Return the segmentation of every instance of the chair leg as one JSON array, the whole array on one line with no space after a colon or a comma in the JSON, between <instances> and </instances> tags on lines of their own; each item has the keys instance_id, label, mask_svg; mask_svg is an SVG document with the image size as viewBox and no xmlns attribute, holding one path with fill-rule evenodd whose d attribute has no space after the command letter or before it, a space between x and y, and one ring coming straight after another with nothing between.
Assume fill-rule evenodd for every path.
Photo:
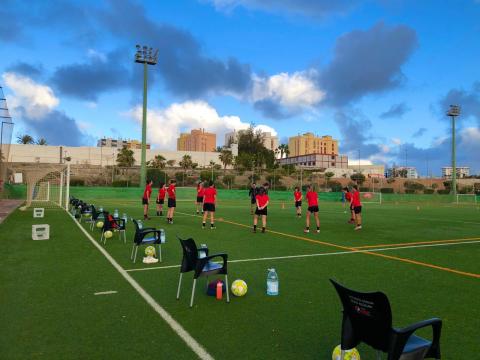
<instances>
[{"instance_id":1,"label":"chair leg","mask_svg":"<svg viewBox=\"0 0 480 360\"><path fill-rule=\"evenodd\" d=\"M126 230L124 230L123 233L124 240L124 244L126 244Z\"/></svg>"},{"instance_id":2,"label":"chair leg","mask_svg":"<svg viewBox=\"0 0 480 360\"><path fill-rule=\"evenodd\" d=\"M177 297L176 297L178 301L180 295L181 285L183 274L184 273L180 273L179 281L178 286L177 293Z\"/></svg>"},{"instance_id":3,"label":"chair leg","mask_svg":"<svg viewBox=\"0 0 480 360\"><path fill-rule=\"evenodd\" d=\"M382 359L382 355L381 351L377 351L377 360L381 360Z\"/></svg>"},{"instance_id":4,"label":"chair leg","mask_svg":"<svg viewBox=\"0 0 480 360\"><path fill-rule=\"evenodd\" d=\"M101 235L100 243L103 242L104 233L103 229Z\"/></svg>"},{"instance_id":5,"label":"chair leg","mask_svg":"<svg viewBox=\"0 0 480 360\"><path fill-rule=\"evenodd\" d=\"M345 350L341 350L341 353L340 360L344 360L345 358Z\"/></svg>"},{"instance_id":6,"label":"chair leg","mask_svg":"<svg viewBox=\"0 0 480 360\"><path fill-rule=\"evenodd\" d=\"M225 274L225 278L226 290L227 302L228 304L230 300L229 297L229 291L228 276L229 275Z\"/></svg>"},{"instance_id":7,"label":"chair leg","mask_svg":"<svg viewBox=\"0 0 480 360\"><path fill-rule=\"evenodd\" d=\"M159 256L159 261L162 262L162 255L161 244L158 244Z\"/></svg>"},{"instance_id":8,"label":"chair leg","mask_svg":"<svg viewBox=\"0 0 480 360\"><path fill-rule=\"evenodd\" d=\"M138 250L138 246L136 246L135 249L134 259L134 263L136 263L136 259Z\"/></svg>"},{"instance_id":9,"label":"chair leg","mask_svg":"<svg viewBox=\"0 0 480 360\"><path fill-rule=\"evenodd\" d=\"M132 247L131 258L132 261L133 259L134 252L135 246L135 242Z\"/></svg>"},{"instance_id":10,"label":"chair leg","mask_svg":"<svg viewBox=\"0 0 480 360\"><path fill-rule=\"evenodd\" d=\"M196 283L196 279L194 279L193 283L192 292L190 304L190 307L194 306L193 305L195 291Z\"/></svg>"}]
</instances>

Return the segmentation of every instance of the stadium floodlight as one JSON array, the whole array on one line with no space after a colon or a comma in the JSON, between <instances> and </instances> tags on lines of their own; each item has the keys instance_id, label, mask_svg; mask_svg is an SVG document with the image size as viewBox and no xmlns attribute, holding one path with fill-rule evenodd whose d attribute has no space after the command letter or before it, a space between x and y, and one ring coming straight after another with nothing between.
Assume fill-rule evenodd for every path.
<instances>
[{"instance_id":1,"label":"stadium floodlight","mask_svg":"<svg viewBox=\"0 0 480 360\"><path fill-rule=\"evenodd\" d=\"M447 112L447 116L450 116L452 120L452 174L451 189L451 193L454 197L455 200L456 196L456 153L455 130L456 129L455 122L455 118L460 115L460 106L456 105L450 105L450 107L448 111Z\"/></svg>"},{"instance_id":2,"label":"stadium floodlight","mask_svg":"<svg viewBox=\"0 0 480 360\"><path fill-rule=\"evenodd\" d=\"M148 65L156 65L158 61L158 49L155 50L151 47L146 46L136 45L135 62L138 63L143 64L144 68L144 77L143 100L142 132L141 160L141 174L140 187L144 186L146 181L146 137L147 115L147 93Z\"/></svg>"}]
</instances>

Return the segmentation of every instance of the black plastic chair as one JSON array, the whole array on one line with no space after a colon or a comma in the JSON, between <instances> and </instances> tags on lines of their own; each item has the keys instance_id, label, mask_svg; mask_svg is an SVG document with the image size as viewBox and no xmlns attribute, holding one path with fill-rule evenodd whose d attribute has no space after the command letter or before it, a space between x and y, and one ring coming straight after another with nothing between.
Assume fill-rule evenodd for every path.
<instances>
[{"instance_id":1,"label":"black plastic chair","mask_svg":"<svg viewBox=\"0 0 480 360\"><path fill-rule=\"evenodd\" d=\"M418 360L428 358L440 359L440 340L442 321L437 318L422 321L401 329L393 328L390 303L386 295L381 292L373 292L367 293L351 290L330 279L338 294L343 306L343 315L341 339L342 359L344 359L344 352L355 347L362 342L377 350L377 358L381 360L381 351L388 354L387 360ZM414 331L431 325L433 334L431 341L415 335Z\"/></svg>"},{"instance_id":2,"label":"black plastic chair","mask_svg":"<svg viewBox=\"0 0 480 360\"><path fill-rule=\"evenodd\" d=\"M107 240L105 233L106 231L117 232L119 233L119 239L123 234L124 243L126 243L126 228L125 219L119 219L115 218L111 215L108 212L104 211L104 224L102 228L102 232L100 242L104 242L105 245Z\"/></svg>"},{"instance_id":3,"label":"black plastic chair","mask_svg":"<svg viewBox=\"0 0 480 360\"><path fill-rule=\"evenodd\" d=\"M227 263L228 255L224 253L211 255L206 252L204 257L199 258L198 253L198 249L194 240L190 238L185 240L181 239L177 235L183 250L183 256L180 270L180 274L177 292L177 300L179 300L183 273L194 271L194 277L190 305L192 308L194 299L196 283L197 279L202 276L207 277L212 275L221 274L225 275L225 279L227 302L229 302L229 289L228 284ZM223 258L223 264L210 261L215 258Z\"/></svg>"},{"instance_id":4,"label":"black plastic chair","mask_svg":"<svg viewBox=\"0 0 480 360\"><path fill-rule=\"evenodd\" d=\"M91 205L91 217L89 221L91 223L90 226L90 228L91 232L94 228L97 221L102 220L104 221L106 217L105 214L107 212L103 211L99 212L94 205Z\"/></svg>"},{"instance_id":5,"label":"black plastic chair","mask_svg":"<svg viewBox=\"0 0 480 360\"><path fill-rule=\"evenodd\" d=\"M131 256L131 260L135 263L139 246L158 245L159 261L162 262L162 251L161 247L162 243L165 243L165 233L163 229L158 229L151 227L140 227L138 221L132 218L132 222L134 223L135 227L135 232L134 239Z\"/></svg>"}]
</instances>

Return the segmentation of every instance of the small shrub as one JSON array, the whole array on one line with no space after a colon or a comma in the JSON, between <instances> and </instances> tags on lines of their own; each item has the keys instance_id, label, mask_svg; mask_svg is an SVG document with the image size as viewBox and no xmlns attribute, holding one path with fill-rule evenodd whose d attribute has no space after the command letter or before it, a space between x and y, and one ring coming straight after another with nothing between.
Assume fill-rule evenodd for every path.
<instances>
[{"instance_id":1,"label":"small shrub","mask_svg":"<svg viewBox=\"0 0 480 360\"><path fill-rule=\"evenodd\" d=\"M381 188L380 191L381 193L388 194L392 194L394 193L394 189L392 188Z\"/></svg>"},{"instance_id":2,"label":"small shrub","mask_svg":"<svg viewBox=\"0 0 480 360\"><path fill-rule=\"evenodd\" d=\"M441 190L437 190L437 193L442 195L446 195L450 194L450 189L439 189Z\"/></svg>"},{"instance_id":3,"label":"small shrub","mask_svg":"<svg viewBox=\"0 0 480 360\"><path fill-rule=\"evenodd\" d=\"M360 192L369 192L372 190L368 187L361 187L359 188Z\"/></svg>"},{"instance_id":4,"label":"small shrub","mask_svg":"<svg viewBox=\"0 0 480 360\"><path fill-rule=\"evenodd\" d=\"M391 184L395 182L395 178L388 178L387 181L388 184Z\"/></svg>"},{"instance_id":5,"label":"small shrub","mask_svg":"<svg viewBox=\"0 0 480 360\"><path fill-rule=\"evenodd\" d=\"M116 180L112 182L112 187L127 187L128 185L128 181L126 180Z\"/></svg>"},{"instance_id":6,"label":"small shrub","mask_svg":"<svg viewBox=\"0 0 480 360\"><path fill-rule=\"evenodd\" d=\"M329 187L330 187L332 192L340 192L342 190L342 186L340 182L336 181L330 181L329 183Z\"/></svg>"},{"instance_id":7,"label":"small shrub","mask_svg":"<svg viewBox=\"0 0 480 360\"><path fill-rule=\"evenodd\" d=\"M405 193L408 194L415 194L416 192L416 190L414 189L405 189Z\"/></svg>"},{"instance_id":8,"label":"small shrub","mask_svg":"<svg viewBox=\"0 0 480 360\"><path fill-rule=\"evenodd\" d=\"M432 194L436 191L434 189L426 188L423 190L424 195L425 194Z\"/></svg>"},{"instance_id":9,"label":"small shrub","mask_svg":"<svg viewBox=\"0 0 480 360\"><path fill-rule=\"evenodd\" d=\"M74 178L70 179L70 186L83 186L85 185L85 181L86 180L77 178Z\"/></svg>"}]
</instances>

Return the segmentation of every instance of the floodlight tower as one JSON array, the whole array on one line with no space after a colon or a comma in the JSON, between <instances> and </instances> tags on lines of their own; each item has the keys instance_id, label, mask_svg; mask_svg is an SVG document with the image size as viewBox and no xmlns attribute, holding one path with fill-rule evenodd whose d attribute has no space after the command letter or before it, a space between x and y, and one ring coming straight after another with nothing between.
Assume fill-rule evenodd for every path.
<instances>
[{"instance_id":1,"label":"floodlight tower","mask_svg":"<svg viewBox=\"0 0 480 360\"><path fill-rule=\"evenodd\" d=\"M455 124L455 118L460 115L460 106L456 105L450 105L450 107L448 111L447 112L447 116L450 116L452 120L452 174L451 189L451 193L455 199L456 195L456 150L455 129L456 129Z\"/></svg>"},{"instance_id":2,"label":"floodlight tower","mask_svg":"<svg viewBox=\"0 0 480 360\"><path fill-rule=\"evenodd\" d=\"M144 68L144 76L143 99L143 106L142 129L142 136L141 159L141 174L139 187L144 187L146 180L146 137L147 115L147 93L148 65L156 65L158 60L158 49L154 50L153 48L145 46L136 45L135 63L143 64Z\"/></svg>"}]
</instances>

